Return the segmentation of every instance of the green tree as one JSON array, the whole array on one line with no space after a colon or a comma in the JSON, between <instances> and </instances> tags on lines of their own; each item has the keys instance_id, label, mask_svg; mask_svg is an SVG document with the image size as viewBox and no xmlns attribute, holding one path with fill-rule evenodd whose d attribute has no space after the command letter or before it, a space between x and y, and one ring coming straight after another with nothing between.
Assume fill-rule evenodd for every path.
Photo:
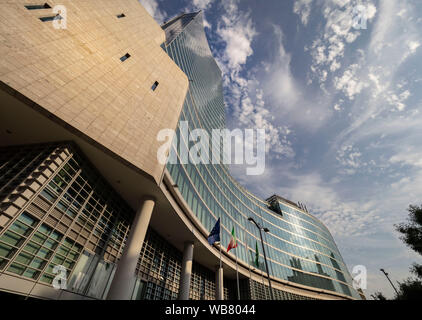
<instances>
[{"instance_id":1,"label":"green tree","mask_svg":"<svg viewBox=\"0 0 422 320\"><path fill-rule=\"evenodd\" d=\"M370 296L375 300L387 300L385 296L380 292L376 292L372 295Z\"/></svg>"},{"instance_id":2,"label":"green tree","mask_svg":"<svg viewBox=\"0 0 422 320\"><path fill-rule=\"evenodd\" d=\"M421 300L422 298L422 283L419 279L409 278L404 281L399 283L399 294L400 295L396 296L396 300Z\"/></svg>"},{"instance_id":3,"label":"green tree","mask_svg":"<svg viewBox=\"0 0 422 320\"><path fill-rule=\"evenodd\" d=\"M409 215L407 222L395 226L396 229L401 235L400 239L409 247L416 252L422 255L422 207L410 205L408 209ZM414 263L409 271L417 278L411 277L399 283L399 293L396 298L399 300L422 300L422 265Z\"/></svg>"},{"instance_id":4,"label":"green tree","mask_svg":"<svg viewBox=\"0 0 422 320\"><path fill-rule=\"evenodd\" d=\"M397 231L402 234L401 239L403 242L413 250L422 255L422 207L414 206L410 205L408 209L409 215L407 223L403 223L395 226Z\"/></svg>"}]
</instances>

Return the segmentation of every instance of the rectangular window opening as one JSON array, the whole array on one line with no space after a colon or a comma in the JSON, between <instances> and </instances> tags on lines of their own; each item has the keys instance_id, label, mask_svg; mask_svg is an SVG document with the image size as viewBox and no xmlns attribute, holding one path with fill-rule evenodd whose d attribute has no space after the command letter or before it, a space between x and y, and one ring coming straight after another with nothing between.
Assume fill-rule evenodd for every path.
<instances>
[{"instance_id":1,"label":"rectangular window opening","mask_svg":"<svg viewBox=\"0 0 422 320\"><path fill-rule=\"evenodd\" d=\"M42 22L46 22L55 20L59 20L64 19L58 14L54 16L43 17L39 18Z\"/></svg>"},{"instance_id":2,"label":"rectangular window opening","mask_svg":"<svg viewBox=\"0 0 422 320\"><path fill-rule=\"evenodd\" d=\"M122 14L117 15L117 18L122 18L126 17L124 13L120 13Z\"/></svg>"},{"instance_id":3,"label":"rectangular window opening","mask_svg":"<svg viewBox=\"0 0 422 320\"><path fill-rule=\"evenodd\" d=\"M25 7L29 10L34 10L45 9L49 9L52 7L47 3L43 3L45 4L35 5L25 5Z\"/></svg>"},{"instance_id":4,"label":"rectangular window opening","mask_svg":"<svg viewBox=\"0 0 422 320\"><path fill-rule=\"evenodd\" d=\"M119 59L123 62L129 58L130 57L132 56L128 53L127 53Z\"/></svg>"},{"instance_id":5,"label":"rectangular window opening","mask_svg":"<svg viewBox=\"0 0 422 320\"><path fill-rule=\"evenodd\" d=\"M159 84L157 81L155 81L151 88L152 91L155 91Z\"/></svg>"}]
</instances>

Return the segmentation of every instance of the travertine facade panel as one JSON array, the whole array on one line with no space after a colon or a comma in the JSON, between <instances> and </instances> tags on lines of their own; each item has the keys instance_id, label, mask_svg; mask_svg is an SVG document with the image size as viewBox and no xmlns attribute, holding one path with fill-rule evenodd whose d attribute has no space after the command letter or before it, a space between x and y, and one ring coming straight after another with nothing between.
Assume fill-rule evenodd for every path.
<instances>
[{"instance_id":1,"label":"travertine facade panel","mask_svg":"<svg viewBox=\"0 0 422 320\"><path fill-rule=\"evenodd\" d=\"M81 132L158 180L164 168L156 162L156 153L159 146L155 136L161 128L175 128L183 103L188 86L188 78L167 55L160 46L166 39L162 29L136 0L50 0L46 2L52 8L29 10L24 5L43 5L45 1L1 1L0 20L0 53L2 58L0 64L0 80L4 82ZM66 24L66 29L55 29L52 21L43 22L38 18L54 16L53 9L55 5L64 5L67 14L61 13ZM150 89L156 80L159 84L155 91ZM123 62L119 59L127 53L131 55ZM126 17L117 18L122 12Z\"/></svg>"}]
</instances>

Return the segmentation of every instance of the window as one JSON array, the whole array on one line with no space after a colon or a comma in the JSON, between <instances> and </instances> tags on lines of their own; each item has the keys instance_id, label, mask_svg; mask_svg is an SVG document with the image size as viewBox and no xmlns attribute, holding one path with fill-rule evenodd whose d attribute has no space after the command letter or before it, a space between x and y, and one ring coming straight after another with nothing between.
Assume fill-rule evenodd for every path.
<instances>
[{"instance_id":1,"label":"window","mask_svg":"<svg viewBox=\"0 0 422 320\"><path fill-rule=\"evenodd\" d=\"M270 209L274 212L282 216L283 216L283 214L279 203L277 202L279 201L274 201L270 203L269 208Z\"/></svg>"},{"instance_id":2,"label":"window","mask_svg":"<svg viewBox=\"0 0 422 320\"><path fill-rule=\"evenodd\" d=\"M159 84L157 81L155 81L151 88L152 91L155 91Z\"/></svg>"},{"instance_id":3,"label":"window","mask_svg":"<svg viewBox=\"0 0 422 320\"><path fill-rule=\"evenodd\" d=\"M41 195L49 201L53 203L57 198L58 197L53 194L53 193L46 189L44 189L41 193Z\"/></svg>"},{"instance_id":4,"label":"window","mask_svg":"<svg viewBox=\"0 0 422 320\"><path fill-rule=\"evenodd\" d=\"M129 58L130 57L132 56L128 53L127 53L119 59L123 62Z\"/></svg>"},{"instance_id":5,"label":"window","mask_svg":"<svg viewBox=\"0 0 422 320\"><path fill-rule=\"evenodd\" d=\"M25 7L29 10L47 9L51 8L51 6L47 4L49 3L45 3L41 5L25 5Z\"/></svg>"},{"instance_id":6,"label":"window","mask_svg":"<svg viewBox=\"0 0 422 320\"><path fill-rule=\"evenodd\" d=\"M79 256L79 254L82 250L82 246L81 246L68 238L65 238L63 242L57 251L51 262L46 269L43 274L41 278L41 282L52 283L54 276L53 269L55 265L63 265L67 270L67 276L69 275Z\"/></svg>"},{"instance_id":7,"label":"window","mask_svg":"<svg viewBox=\"0 0 422 320\"><path fill-rule=\"evenodd\" d=\"M43 22L46 22L55 20L59 20L64 19L58 14L54 16L42 17L38 18Z\"/></svg>"}]
</instances>

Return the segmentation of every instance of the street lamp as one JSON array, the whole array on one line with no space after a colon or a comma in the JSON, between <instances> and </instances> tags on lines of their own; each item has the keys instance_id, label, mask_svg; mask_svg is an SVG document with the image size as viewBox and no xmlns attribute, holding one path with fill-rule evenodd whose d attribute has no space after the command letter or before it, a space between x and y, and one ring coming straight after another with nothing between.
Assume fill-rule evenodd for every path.
<instances>
[{"instance_id":1,"label":"street lamp","mask_svg":"<svg viewBox=\"0 0 422 320\"><path fill-rule=\"evenodd\" d=\"M270 291L271 299L274 300L274 297L272 289L270 277L269 272L268 263L267 261L265 249L262 234L262 230L267 233L269 232L269 229L261 226L251 217L249 217L248 220L249 221L253 222L259 230L261 241L262 249L263 251L266 268L269 285Z\"/></svg>"},{"instance_id":2,"label":"street lamp","mask_svg":"<svg viewBox=\"0 0 422 320\"><path fill-rule=\"evenodd\" d=\"M384 274L387 278L395 291L398 297L399 294L396 288L393 284L389 277L388 278L388 274L387 271L386 273L384 269L380 269L380 271L384 273Z\"/></svg>"}]
</instances>

